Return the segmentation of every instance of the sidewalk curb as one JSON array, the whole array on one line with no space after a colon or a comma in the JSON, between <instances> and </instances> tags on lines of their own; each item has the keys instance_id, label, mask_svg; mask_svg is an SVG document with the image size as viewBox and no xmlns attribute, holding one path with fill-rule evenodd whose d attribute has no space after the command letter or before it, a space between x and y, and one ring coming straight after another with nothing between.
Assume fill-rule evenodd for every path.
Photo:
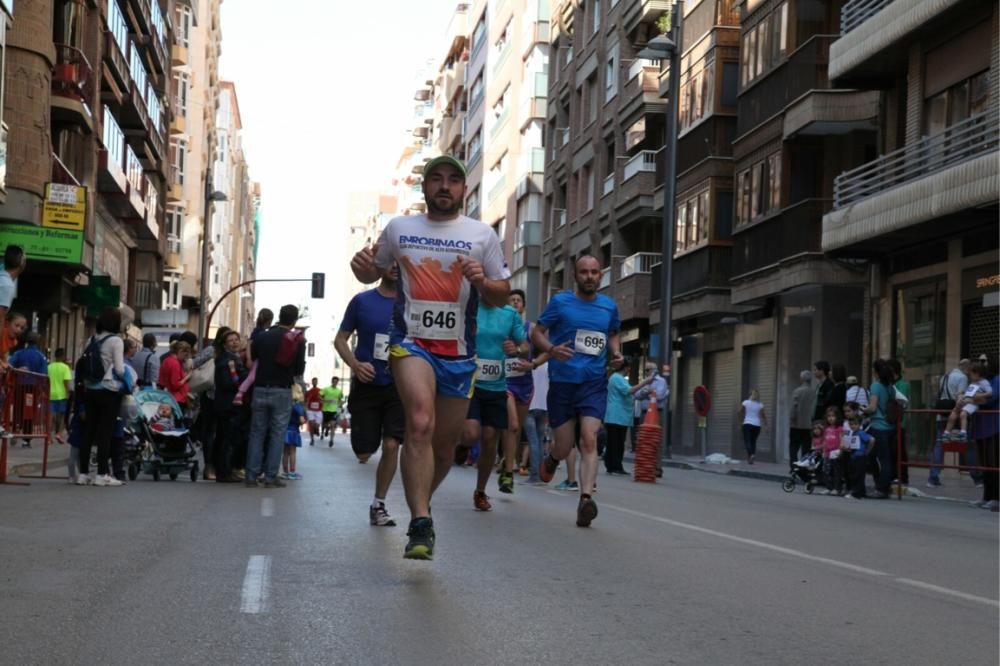
<instances>
[{"instance_id":1,"label":"sidewalk curb","mask_svg":"<svg viewBox=\"0 0 1000 666\"><path fill-rule=\"evenodd\" d=\"M42 462L33 462L31 463L24 463L10 466L7 473L10 478L19 476L38 475L42 472ZM68 458L57 460L48 460L48 471L51 475L55 469L62 470L62 474L65 474L66 466L68 462Z\"/></svg>"},{"instance_id":2,"label":"sidewalk curb","mask_svg":"<svg viewBox=\"0 0 1000 666\"><path fill-rule=\"evenodd\" d=\"M662 467L690 471L694 471L722 476L729 476L781 483L788 478L788 474L778 474L770 472L760 472L747 469L728 469L724 471L711 468L709 464L699 464L667 459L662 461ZM915 499L923 499L964 504L968 504L968 500L964 499L932 495L924 492L913 486L904 486L903 496ZM634 464L633 456L628 451L622 461ZM895 484L889 499L896 499Z\"/></svg>"}]
</instances>

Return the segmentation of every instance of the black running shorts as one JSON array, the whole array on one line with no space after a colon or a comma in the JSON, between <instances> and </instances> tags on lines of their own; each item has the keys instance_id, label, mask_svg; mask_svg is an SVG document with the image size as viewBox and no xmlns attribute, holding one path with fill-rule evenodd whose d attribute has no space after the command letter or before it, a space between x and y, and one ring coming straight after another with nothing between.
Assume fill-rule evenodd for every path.
<instances>
[{"instance_id":1,"label":"black running shorts","mask_svg":"<svg viewBox=\"0 0 1000 666\"><path fill-rule=\"evenodd\" d=\"M498 430L504 430L508 428L507 391L494 391L484 390L477 387L469 404L467 419L480 422L482 426L491 427Z\"/></svg>"},{"instance_id":2,"label":"black running shorts","mask_svg":"<svg viewBox=\"0 0 1000 666\"><path fill-rule=\"evenodd\" d=\"M383 438L392 437L402 444L405 428L405 421L403 407L393 383L383 386L353 381L348 399L348 407L351 417L351 445L356 455L371 455L379 449Z\"/></svg>"}]
</instances>

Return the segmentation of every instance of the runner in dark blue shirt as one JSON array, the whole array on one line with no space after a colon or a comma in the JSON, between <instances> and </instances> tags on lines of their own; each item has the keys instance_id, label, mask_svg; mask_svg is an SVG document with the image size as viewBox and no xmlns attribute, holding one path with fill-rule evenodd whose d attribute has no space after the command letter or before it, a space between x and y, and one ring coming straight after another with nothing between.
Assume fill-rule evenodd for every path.
<instances>
[{"instance_id":1,"label":"runner in dark blue shirt","mask_svg":"<svg viewBox=\"0 0 1000 666\"><path fill-rule=\"evenodd\" d=\"M384 275L378 287L363 292L353 297L348 306L335 341L335 347L342 360L353 370L348 400L348 409L351 415L351 445L360 463L365 463L382 445L383 449L376 473L375 495L369 510L370 525L395 527L395 522L385 508L385 498L398 466L398 448L403 439L405 426L403 408L388 369L389 341L390 325L397 294L398 269L394 268ZM350 336L357 333L356 348L350 349Z\"/></svg>"},{"instance_id":2,"label":"runner in dark blue shirt","mask_svg":"<svg viewBox=\"0 0 1000 666\"><path fill-rule=\"evenodd\" d=\"M598 464L597 435L605 415L607 399L607 366L620 367L624 360L620 352L618 309L613 300L597 293L601 275L601 265L596 258L586 255L577 260L575 267L576 290L561 292L552 298L532 330L532 341L537 349L549 354L549 374L548 409L549 421L554 433L553 449L540 467L540 479L546 483L552 479L560 460L565 459L573 449L577 422L580 427L579 447L581 452L580 499L577 514L577 526L588 527L597 514L597 506L591 497L596 480Z\"/></svg>"}]
</instances>

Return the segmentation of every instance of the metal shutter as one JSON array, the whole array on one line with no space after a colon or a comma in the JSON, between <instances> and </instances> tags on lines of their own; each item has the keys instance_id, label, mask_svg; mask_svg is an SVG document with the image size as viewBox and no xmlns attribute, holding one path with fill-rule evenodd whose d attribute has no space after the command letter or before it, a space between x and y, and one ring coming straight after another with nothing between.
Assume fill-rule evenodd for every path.
<instances>
[{"instance_id":1,"label":"metal shutter","mask_svg":"<svg viewBox=\"0 0 1000 666\"><path fill-rule=\"evenodd\" d=\"M736 437L736 412L739 402L738 397L740 388L736 373L736 351L729 350L706 354L706 361L709 365L709 379L707 386L712 396L712 408L708 418L707 453L723 453L732 457L737 448L742 449L742 445Z\"/></svg>"},{"instance_id":2,"label":"metal shutter","mask_svg":"<svg viewBox=\"0 0 1000 666\"><path fill-rule=\"evenodd\" d=\"M693 390L701 383L702 369L702 358L684 357L680 363L681 379L680 392L677 397L677 425L674 429L680 439L674 445L676 450L684 449L700 451L700 444L696 428L697 418L694 411L693 400Z\"/></svg>"},{"instance_id":3,"label":"metal shutter","mask_svg":"<svg viewBox=\"0 0 1000 666\"><path fill-rule=\"evenodd\" d=\"M774 435L773 425L775 414L775 389L776 379L775 356L775 345L771 343L747 346L745 356L747 364L746 376L747 382L742 398L746 399L749 395L751 389L756 388L760 391L760 399L764 406L767 424L760 434L757 444L757 452L773 451Z\"/></svg>"}]
</instances>

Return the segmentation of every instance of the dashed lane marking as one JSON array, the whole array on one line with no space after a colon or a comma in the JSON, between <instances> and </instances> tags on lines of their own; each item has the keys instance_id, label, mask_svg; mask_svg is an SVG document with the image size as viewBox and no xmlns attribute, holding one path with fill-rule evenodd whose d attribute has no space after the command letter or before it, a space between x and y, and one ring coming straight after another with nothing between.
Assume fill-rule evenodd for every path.
<instances>
[{"instance_id":1,"label":"dashed lane marking","mask_svg":"<svg viewBox=\"0 0 1000 666\"><path fill-rule=\"evenodd\" d=\"M269 606L271 556L263 555L252 555L249 559L242 587L241 602L241 613L250 614L260 614L268 612Z\"/></svg>"}]
</instances>

